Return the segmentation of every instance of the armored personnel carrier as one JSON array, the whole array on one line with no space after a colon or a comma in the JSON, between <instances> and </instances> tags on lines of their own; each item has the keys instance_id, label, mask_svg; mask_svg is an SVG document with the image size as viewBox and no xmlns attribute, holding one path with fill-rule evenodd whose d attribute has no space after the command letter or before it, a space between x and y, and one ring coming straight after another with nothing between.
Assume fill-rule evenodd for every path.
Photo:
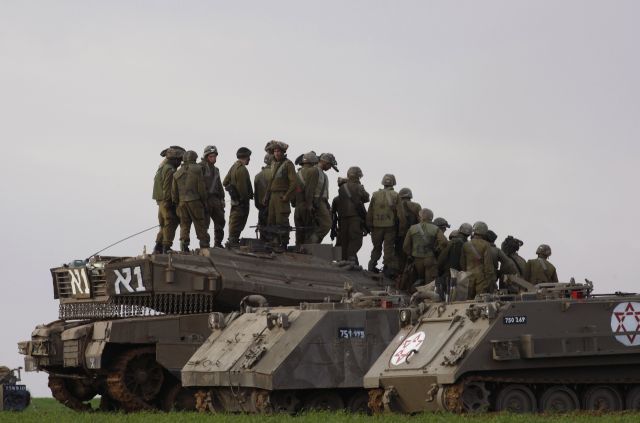
<instances>
[{"instance_id":1,"label":"armored personnel carrier","mask_svg":"<svg viewBox=\"0 0 640 423\"><path fill-rule=\"evenodd\" d=\"M367 393L362 384L364 374L399 330L398 309L407 305L407 296L379 292L369 296L357 294L343 302L304 303L294 307L260 307L243 314L225 316L214 312L210 318L211 335L185 365L182 371L182 384L196 394L191 399L200 411L215 411L261 413L280 412L295 413L302 409L347 410L355 412L367 412Z\"/></svg>"},{"instance_id":2,"label":"armored personnel carrier","mask_svg":"<svg viewBox=\"0 0 640 423\"><path fill-rule=\"evenodd\" d=\"M11 369L5 366L0 366L0 411L23 411L30 403L30 394L25 385L16 383L21 380L20 370L23 368Z\"/></svg>"},{"instance_id":3,"label":"armored personnel carrier","mask_svg":"<svg viewBox=\"0 0 640 423\"><path fill-rule=\"evenodd\" d=\"M561 283L557 284L539 284L523 293L507 295L486 295L471 301L448 303L421 302L400 312L401 330L365 376L364 385L369 389L370 405L375 411L389 410L409 413L440 410L459 412L505 411L516 412L568 412L574 410L607 410L640 409L640 296L635 294L591 295L592 284Z\"/></svg>"},{"instance_id":4,"label":"armored personnel carrier","mask_svg":"<svg viewBox=\"0 0 640 423\"><path fill-rule=\"evenodd\" d=\"M49 386L56 400L75 410L90 410L89 400L100 393L102 409L121 409L133 411L144 409L170 409L176 406L183 393L179 381L179 371L211 333L207 323L210 313L238 310L241 304L255 302L259 305L291 305L306 301L338 300L343 297L345 285L363 292L379 288L384 280L360 271L350 271L316 255L291 253L273 254L250 244L235 250L203 249L193 253L176 253L130 257L94 257L52 269L54 299L59 300L59 320L35 328L29 341L19 343L19 352L25 355L26 371L46 371L49 375Z\"/></svg>"}]
</instances>

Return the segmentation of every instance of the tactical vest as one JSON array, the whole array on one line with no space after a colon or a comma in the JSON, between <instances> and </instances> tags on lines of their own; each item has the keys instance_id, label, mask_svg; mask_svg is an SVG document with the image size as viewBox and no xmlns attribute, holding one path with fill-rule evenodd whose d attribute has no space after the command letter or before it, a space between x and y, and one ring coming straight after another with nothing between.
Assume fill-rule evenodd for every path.
<instances>
[{"instance_id":1,"label":"tactical vest","mask_svg":"<svg viewBox=\"0 0 640 423\"><path fill-rule=\"evenodd\" d=\"M413 225L409 230L409 236L411 236L412 244L412 257L421 258L435 255L434 249L437 237L438 227L431 223L425 222Z\"/></svg>"},{"instance_id":2,"label":"tactical vest","mask_svg":"<svg viewBox=\"0 0 640 423\"><path fill-rule=\"evenodd\" d=\"M166 160L159 166L155 175L154 180L152 199L159 201L166 201L171 199L170 192L168 193L164 192L163 185L164 180L167 172L174 170L173 166L171 166ZM170 190L170 184L169 187Z\"/></svg>"},{"instance_id":3,"label":"tactical vest","mask_svg":"<svg viewBox=\"0 0 640 423\"><path fill-rule=\"evenodd\" d=\"M314 198L328 199L328 178L324 171L317 167L316 168L318 175L318 182L316 186L314 194Z\"/></svg>"},{"instance_id":4,"label":"tactical vest","mask_svg":"<svg viewBox=\"0 0 640 423\"><path fill-rule=\"evenodd\" d=\"M174 175L174 179L177 185L178 193L180 202L185 202L199 200L200 196L198 192L198 181L201 176L202 178L202 168L198 165L194 163L183 164L179 170Z\"/></svg>"},{"instance_id":5,"label":"tactical vest","mask_svg":"<svg viewBox=\"0 0 640 423\"><path fill-rule=\"evenodd\" d=\"M270 191L274 192L287 191L289 187L288 171L287 168L294 165L286 158L279 162L274 161L271 168L272 172L272 176L269 187Z\"/></svg>"},{"instance_id":6,"label":"tactical vest","mask_svg":"<svg viewBox=\"0 0 640 423\"><path fill-rule=\"evenodd\" d=\"M203 169L208 195L223 196L223 192L219 192L218 185L218 181L220 180L220 176L218 168L204 160L199 163Z\"/></svg>"},{"instance_id":7,"label":"tactical vest","mask_svg":"<svg viewBox=\"0 0 640 423\"><path fill-rule=\"evenodd\" d=\"M362 203L359 187L359 184L350 181L340 185L338 192L338 200L337 205L339 217L343 218L347 217L358 216L356 205Z\"/></svg>"},{"instance_id":8,"label":"tactical vest","mask_svg":"<svg viewBox=\"0 0 640 423\"><path fill-rule=\"evenodd\" d=\"M371 204L373 219L373 227L391 227L395 225L397 217L398 193L390 189L381 189L373 194Z\"/></svg>"}]
</instances>

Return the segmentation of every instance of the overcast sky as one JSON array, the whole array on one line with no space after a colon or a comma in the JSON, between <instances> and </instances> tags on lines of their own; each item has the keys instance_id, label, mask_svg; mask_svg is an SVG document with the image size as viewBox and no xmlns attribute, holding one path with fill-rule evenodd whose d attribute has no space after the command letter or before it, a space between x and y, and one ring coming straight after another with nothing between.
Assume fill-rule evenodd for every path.
<instances>
[{"instance_id":1,"label":"overcast sky","mask_svg":"<svg viewBox=\"0 0 640 423\"><path fill-rule=\"evenodd\" d=\"M0 365L22 365L15 343L29 339L33 326L57 319L49 268L90 254L119 239L156 224L157 205L151 199L152 182L163 148L174 143L201 153L207 143L218 146L220 171L225 175L241 145L252 149L251 176L260 170L266 141L274 138L290 143L290 159L308 150L335 153L343 177L348 166L362 167L365 187L373 193L385 173L395 173L399 188L412 187L415 200L456 225L483 219L503 239L509 233L525 241L521 255L531 259L539 243L550 243L560 279L594 280L597 292L635 291L640 248L637 238L640 118L639 3L635 1L327 1L317 2L285 1L174 1L4 1L0 2L0 138L5 165L0 167L3 293L0 299ZM115 255L136 255L153 246L154 230L106 251ZM44 375L29 374L24 379L35 396L50 395ZM336 173L331 171L331 196L336 194ZM367 241L359 259L366 261L371 241ZM248 224L256 224L254 211Z\"/></svg>"}]
</instances>

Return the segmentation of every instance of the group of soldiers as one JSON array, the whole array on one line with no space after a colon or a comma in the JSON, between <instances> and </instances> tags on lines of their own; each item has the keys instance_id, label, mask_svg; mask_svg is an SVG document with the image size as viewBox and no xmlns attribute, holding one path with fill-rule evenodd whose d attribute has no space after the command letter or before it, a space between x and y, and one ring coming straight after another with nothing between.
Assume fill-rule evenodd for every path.
<instances>
[{"instance_id":1,"label":"group of soldiers","mask_svg":"<svg viewBox=\"0 0 640 423\"><path fill-rule=\"evenodd\" d=\"M395 192L396 178L391 174L384 175L381 188L370 196L359 180L364 176L359 167L349 167L346 178L338 177L338 193L330 203L328 170L333 169L338 172L336 157L330 153L317 154L312 151L301 155L293 162L287 158L288 144L272 139L265 147L264 165L252 182L247 168L252 152L246 147L238 148L236 155L237 159L223 180L216 165L218 153L216 146L206 146L199 164L197 153L178 146L169 147L160 153L164 158L155 175L152 198L157 201L159 226L154 253L170 252L178 225L180 229L180 251L189 251L191 225L193 224L201 248L210 248L209 224L214 223L214 247L223 247L225 220L225 191L230 195L230 206L227 248L239 246L240 235L246 224L252 199L258 211L258 230L262 239L272 244L274 251L284 251L288 248L290 231L295 230L296 247L301 249L304 244L320 244L328 234L341 248L343 260L358 263L357 253L361 249L364 236L371 234L373 247L368 265L368 271L378 272L378 262L382 256L384 274L397 280L400 288L410 290L419 284L436 280L445 285L452 269L470 273L469 296L494 290L501 275L516 275L532 283L557 282L556 268L547 260L552 251L548 245L538 246L536 259L527 261L517 254L523 242L509 235L498 249L495 244L497 236L484 222L464 223L447 238L445 234L450 225L443 217L434 218L433 212L412 201L412 191L407 187ZM294 207L294 227L290 226L291 207Z\"/></svg>"}]
</instances>

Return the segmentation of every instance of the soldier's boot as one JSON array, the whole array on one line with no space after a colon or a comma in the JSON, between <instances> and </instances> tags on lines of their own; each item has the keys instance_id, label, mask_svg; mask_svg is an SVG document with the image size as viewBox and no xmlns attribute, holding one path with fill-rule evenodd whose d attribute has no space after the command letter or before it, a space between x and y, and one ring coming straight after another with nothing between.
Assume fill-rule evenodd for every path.
<instances>
[{"instance_id":1,"label":"soldier's boot","mask_svg":"<svg viewBox=\"0 0 640 423\"><path fill-rule=\"evenodd\" d=\"M235 248L239 247L239 240L236 238L229 238L226 244L226 248L229 249Z\"/></svg>"},{"instance_id":2,"label":"soldier's boot","mask_svg":"<svg viewBox=\"0 0 640 423\"><path fill-rule=\"evenodd\" d=\"M154 248L153 250L153 254L161 254L163 251L163 247L162 243L156 243Z\"/></svg>"},{"instance_id":3,"label":"soldier's boot","mask_svg":"<svg viewBox=\"0 0 640 423\"><path fill-rule=\"evenodd\" d=\"M181 251L184 252L189 252L189 243L183 242L181 242Z\"/></svg>"},{"instance_id":4,"label":"soldier's boot","mask_svg":"<svg viewBox=\"0 0 640 423\"><path fill-rule=\"evenodd\" d=\"M161 253L163 254L167 254L171 252L173 252L170 245L162 245Z\"/></svg>"},{"instance_id":5,"label":"soldier's boot","mask_svg":"<svg viewBox=\"0 0 640 423\"><path fill-rule=\"evenodd\" d=\"M214 244L214 248L224 248L224 247L221 241L217 240Z\"/></svg>"}]
</instances>

